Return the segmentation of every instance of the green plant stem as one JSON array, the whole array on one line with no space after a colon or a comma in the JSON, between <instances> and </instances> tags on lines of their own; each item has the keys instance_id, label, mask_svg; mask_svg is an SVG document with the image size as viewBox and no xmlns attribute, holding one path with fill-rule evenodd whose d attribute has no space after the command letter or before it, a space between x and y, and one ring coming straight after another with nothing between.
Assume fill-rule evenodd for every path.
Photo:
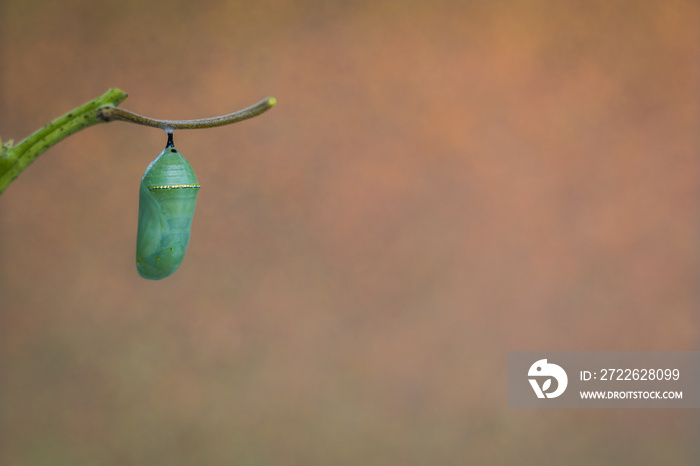
<instances>
[{"instance_id":1,"label":"green plant stem","mask_svg":"<svg viewBox=\"0 0 700 466\"><path fill-rule=\"evenodd\" d=\"M12 147L8 144L0 149L0 195L8 187L10 183L40 155L57 143L80 130L104 122L98 118L98 109L106 107L115 106L122 102L128 96L124 91L117 89L110 89L103 95L78 107L72 111L60 117L37 131Z\"/></svg>"},{"instance_id":2,"label":"green plant stem","mask_svg":"<svg viewBox=\"0 0 700 466\"><path fill-rule=\"evenodd\" d=\"M45 151L57 143L76 132L96 124L114 121L123 121L163 129L169 132L176 129L195 129L216 127L235 123L261 114L274 106L277 102L272 96L250 107L224 116L195 120L158 120L143 116L116 107L128 96L124 91L117 89L110 89L103 95L79 107L48 124L14 146L11 142L3 145L0 140L0 195L14 179Z\"/></svg>"}]
</instances>

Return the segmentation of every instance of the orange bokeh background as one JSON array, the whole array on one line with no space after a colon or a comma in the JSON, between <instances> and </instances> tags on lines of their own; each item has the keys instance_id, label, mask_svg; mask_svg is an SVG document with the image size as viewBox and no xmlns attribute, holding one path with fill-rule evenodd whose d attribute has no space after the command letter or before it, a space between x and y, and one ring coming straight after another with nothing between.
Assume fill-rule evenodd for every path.
<instances>
[{"instance_id":1,"label":"orange bokeh background","mask_svg":"<svg viewBox=\"0 0 700 466\"><path fill-rule=\"evenodd\" d=\"M1 90L0 137L17 141L58 116L116 86L130 93L122 107L159 119L189 119L225 114L274 94L280 104L265 115L226 128L175 132L176 147L192 163L201 184L188 256L176 274L157 283L139 278L134 264L139 181L144 170L166 143L162 131L117 122L86 129L48 150L0 196L0 305L2 357L1 461L7 465L442 464L697 464L700 418L695 410L519 410L507 408L507 352L518 350L700 350L698 310L700 157L700 7L693 1L314 2L157 1L152 2L5 0L0 8Z\"/></svg>"}]
</instances>

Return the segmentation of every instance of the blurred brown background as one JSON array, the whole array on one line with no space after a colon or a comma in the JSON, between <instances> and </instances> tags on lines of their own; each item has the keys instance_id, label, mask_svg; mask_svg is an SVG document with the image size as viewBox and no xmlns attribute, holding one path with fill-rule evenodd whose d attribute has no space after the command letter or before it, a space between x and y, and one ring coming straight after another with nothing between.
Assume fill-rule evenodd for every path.
<instances>
[{"instance_id":1,"label":"blurred brown background","mask_svg":"<svg viewBox=\"0 0 700 466\"><path fill-rule=\"evenodd\" d=\"M225 114L274 94L280 105L261 117L225 128L175 132L176 147L190 160L202 185L188 254L178 273L158 283L139 278L134 264L139 181L144 169L166 144L163 131L121 123L104 124L76 134L45 153L0 197L1 414L2 465L220 465L697 464L700 417L696 410L516 410L507 408L507 352L515 350L699 350L700 38L700 7L696 1L566 1L420 2L403 0L332 2L5 0L0 8L1 86L0 137L18 141L54 118L116 86L131 94L121 107L161 119L196 118Z\"/></svg>"}]
</instances>

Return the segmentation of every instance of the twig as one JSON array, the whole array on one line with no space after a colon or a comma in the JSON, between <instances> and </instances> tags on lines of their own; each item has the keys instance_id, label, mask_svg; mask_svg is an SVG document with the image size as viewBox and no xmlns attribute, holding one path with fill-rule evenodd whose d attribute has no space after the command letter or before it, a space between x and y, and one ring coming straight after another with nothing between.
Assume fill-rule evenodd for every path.
<instances>
[{"instance_id":1,"label":"twig","mask_svg":"<svg viewBox=\"0 0 700 466\"><path fill-rule=\"evenodd\" d=\"M160 128L170 133L176 129L196 129L218 127L238 122L259 115L273 107L277 102L274 97L270 97L248 108L224 116L194 120L159 120L139 115L117 107L128 95L120 89L110 89L103 95L87 103L80 106L38 130L13 147L12 140L4 144L0 140L0 194L40 155L57 143L78 131L97 124L113 121L120 121Z\"/></svg>"}]
</instances>

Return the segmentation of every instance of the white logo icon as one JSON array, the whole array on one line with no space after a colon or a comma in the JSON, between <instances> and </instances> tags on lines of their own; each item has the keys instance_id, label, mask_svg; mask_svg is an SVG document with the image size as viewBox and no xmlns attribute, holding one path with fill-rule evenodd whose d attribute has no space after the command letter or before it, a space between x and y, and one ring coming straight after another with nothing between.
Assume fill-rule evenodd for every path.
<instances>
[{"instance_id":1,"label":"white logo icon","mask_svg":"<svg viewBox=\"0 0 700 466\"><path fill-rule=\"evenodd\" d=\"M530 378L529 381L538 398L555 398L561 395L566 389L568 382L568 378L566 372L559 366L555 364L547 363L547 359L542 359L535 362L530 368L528 374L529 377L547 377L547 378L540 387L537 379ZM557 383L556 391L548 392L551 387L552 378L556 379Z\"/></svg>"}]
</instances>

